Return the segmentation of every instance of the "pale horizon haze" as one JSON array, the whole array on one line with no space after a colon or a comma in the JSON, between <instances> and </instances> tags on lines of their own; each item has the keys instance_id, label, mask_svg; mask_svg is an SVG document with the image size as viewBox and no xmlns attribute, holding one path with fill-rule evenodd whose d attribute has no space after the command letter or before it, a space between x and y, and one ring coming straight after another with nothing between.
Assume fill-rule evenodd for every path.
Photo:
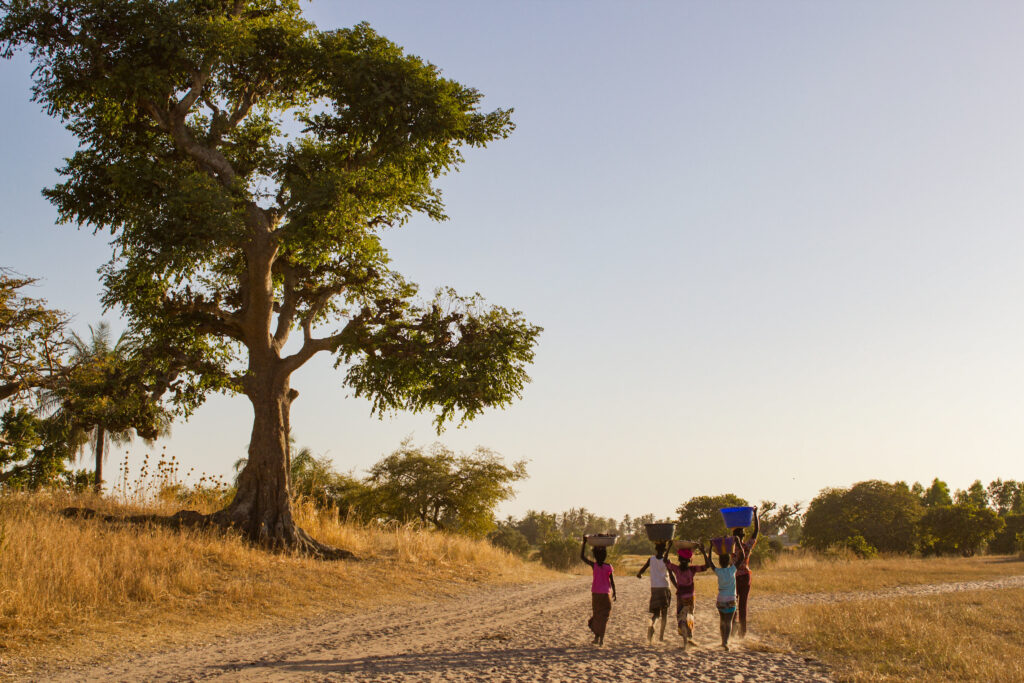
<instances>
[{"instance_id":1,"label":"pale horizon haze","mask_svg":"<svg viewBox=\"0 0 1024 683\"><path fill-rule=\"evenodd\" d=\"M1024 263L1024 4L1017 2L558 2L304 2L321 29L362 22L486 95L485 108L512 107L517 128L510 138L470 152L460 172L442 179L450 221L435 224L421 217L384 237L395 267L428 292L444 284L518 310L544 329L523 399L437 437L428 414L373 418L324 355L295 374L292 427L298 443L332 459L338 470L362 472L408 436L425 445L438 440L461 452L483 444L510 460L529 459L529 477L499 514L584 507L603 516L670 514L690 496L734 492L752 501L807 502L822 488L875 479L929 482L937 476L962 489L976 479L1024 478ZM2 151L0 166L0 265L43 280L32 293L75 315L72 328L81 333L104 317L121 330L116 310L102 314L97 268L110 257L109 237L55 224L56 212L41 195L75 142L30 99L31 64L21 55L0 64ZM245 397L215 396L157 446L197 470L227 476L248 444L252 413ZM125 449L117 448L106 470L114 473ZM138 443L128 448L136 462L147 448Z\"/></svg>"}]
</instances>

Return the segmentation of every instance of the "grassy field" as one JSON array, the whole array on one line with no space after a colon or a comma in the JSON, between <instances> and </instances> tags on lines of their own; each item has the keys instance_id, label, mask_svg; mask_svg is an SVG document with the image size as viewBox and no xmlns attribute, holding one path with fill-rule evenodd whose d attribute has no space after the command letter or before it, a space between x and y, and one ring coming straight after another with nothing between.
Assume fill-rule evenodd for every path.
<instances>
[{"instance_id":1,"label":"grassy field","mask_svg":"<svg viewBox=\"0 0 1024 683\"><path fill-rule=\"evenodd\" d=\"M863 591L900 586L1000 578L1004 576L1024 574L1024 561L1016 557L1000 556L921 558L898 556L866 560L856 559L829 559L815 554L800 552L788 552L767 566L753 571L753 590L755 595L792 594L825 592L834 593ZM616 575L628 577L637 571L648 557L628 554L615 563ZM697 575L697 595L713 596L717 585L711 573ZM694 564L703 564L699 558Z\"/></svg>"},{"instance_id":2,"label":"grassy field","mask_svg":"<svg viewBox=\"0 0 1024 683\"><path fill-rule=\"evenodd\" d=\"M1024 637L1020 628L1024 620L1024 589L959 592L936 596L830 604L801 605L773 610L758 615L758 629L771 639L779 639L799 651L814 654L831 667L837 680L858 682L891 681L1024 681Z\"/></svg>"},{"instance_id":3,"label":"grassy field","mask_svg":"<svg viewBox=\"0 0 1024 683\"><path fill-rule=\"evenodd\" d=\"M55 512L69 505L97 507L107 512L137 512L141 509L84 496L0 494L0 673L15 673L40 659L83 662L98 653L169 647L222 631L236 632L327 612L428 598L491 582L525 582L558 576L536 564L523 562L485 542L398 526L389 529L337 523L336 517L318 516L312 508L298 507L299 522L318 539L355 552L361 561L324 562L257 551L234 537L210 531L176 531L162 528L112 525L101 521L64 519ZM172 512L181 504L148 508L146 512ZM429 571L414 569L417 564L429 565Z\"/></svg>"}]
</instances>

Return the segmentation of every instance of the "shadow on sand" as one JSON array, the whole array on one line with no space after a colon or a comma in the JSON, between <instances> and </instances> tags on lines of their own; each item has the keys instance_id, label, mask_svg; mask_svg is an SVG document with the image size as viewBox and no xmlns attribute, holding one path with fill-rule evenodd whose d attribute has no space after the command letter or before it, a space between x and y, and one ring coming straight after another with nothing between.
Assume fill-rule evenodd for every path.
<instances>
[{"instance_id":1,"label":"shadow on sand","mask_svg":"<svg viewBox=\"0 0 1024 683\"><path fill-rule=\"evenodd\" d=\"M297 659L282 661L253 662L224 668L256 670L260 669L314 675L357 673L367 675L410 674L471 669L482 675L491 670L507 670L510 666L534 671L548 667L563 667L576 664L590 666L595 664L620 662L625 658L638 658L685 657L695 664L713 659L717 675L749 674L750 660L741 652L729 652L700 648L690 648L685 655L681 648L663 648L653 649L641 646L610 646L605 648L577 647L512 648L461 651L455 652L447 651L325 659Z\"/></svg>"}]
</instances>

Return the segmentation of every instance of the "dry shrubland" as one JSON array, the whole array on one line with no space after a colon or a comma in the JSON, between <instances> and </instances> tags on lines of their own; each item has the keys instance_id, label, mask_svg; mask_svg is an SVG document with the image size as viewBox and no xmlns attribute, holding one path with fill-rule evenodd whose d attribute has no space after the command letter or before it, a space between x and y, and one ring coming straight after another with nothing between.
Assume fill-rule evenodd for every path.
<instances>
[{"instance_id":1,"label":"dry shrubland","mask_svg":"<svg viewBox=\"0 0 1024 683\"><path fill-rule=\"evenodd\" d=\"M379 527L338 522L338 515L298 503L296 511L302 525L318 539L355 552L359 561L323 562L295 556L270 554L252 547L233 535L213 530L175 530L157 526L108 523L98 520L64 518L57 511L68 506L92 507L110 514L171 513L181 506L173 501L118 503L107 498L63 493L0 494L0 672L32 663L45 651L48 659L72 658L151 645L162 647L218 632L234 632L323 612L378 606L405 600L421 600L488 582L523 582L555 575L534 564L525 563L484 541L401 526Z\"/></svg>"},{"instance_id":2,"label":"dry shrubland","mask_svg":"<svg viewBox=\"0 0 1024 683\"><path fill-rule=\"evenodd\" d=\"M842 681L866 682L885 681L1024 681L1024 643L1019 625L1024 621L1024 589L1005 589L944 594L940 596L918 597L829 604L809 604L777 609L758 614L758 629L780 638L799 651L815 654L832 668L834 677Z\"/></svg>"}]
</instances>

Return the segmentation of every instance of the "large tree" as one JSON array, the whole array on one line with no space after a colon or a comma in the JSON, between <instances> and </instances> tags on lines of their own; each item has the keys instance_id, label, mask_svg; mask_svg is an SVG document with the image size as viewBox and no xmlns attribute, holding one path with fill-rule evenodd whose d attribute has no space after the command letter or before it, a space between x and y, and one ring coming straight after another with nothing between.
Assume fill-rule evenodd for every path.
<instances>
[{"instance_id":1,"label":"large tree","mask_svg":"<svg viewBox=\"0 0 1024 683\"><path fill-rule=\"evenodd\" d=\"M210 389L240 392L251 400L254 416L249 452L233 501L210 521L239 528L257 543L335 558L344 554L317 543L294 524L289 499L289 412L298 392L290 386L290 375L318 353L333 353L355 395L370 398L374 412L437 410L437 428L452 418L470 419L488 407L505 405L520 395L539 329L527 323L520 314L445 290L426 302L417 298L417 287L392 270L380 234L418 214L441 220L445 212L434 180L462 163L462 149L505 137L512 129L509 110L480 111L481 93L444 77L435 66L408 54L364 24L346 30L322 31L303 18L297 0L0 0L0 44L6 55L27 48L35 64L34 98L65 124L81 145L61 170L64 181L45 192L64 220L113 233L114 256L103 270L106 306L120 308L132 327L167 363L165 384L183 404L194 405Z\"/></svg>"},{"instance_id":2,"label":"large tree","mask_svg":"<svg viewBox=\"0 0 1024 683\"><path fill-rule=\"evenodd\" d=\"M525 462L521 461L506 465L498 455L480 446L470 455L460 455L438 443L425 450L406 439L399 449L379 461L368 471L367 484L371 487L377 511L387 518L405 522L418 520L439 529L482 536L494 528L494 509L497 504L514 496L513 483L526 478Z\"/></svg>"}]
</instances>

